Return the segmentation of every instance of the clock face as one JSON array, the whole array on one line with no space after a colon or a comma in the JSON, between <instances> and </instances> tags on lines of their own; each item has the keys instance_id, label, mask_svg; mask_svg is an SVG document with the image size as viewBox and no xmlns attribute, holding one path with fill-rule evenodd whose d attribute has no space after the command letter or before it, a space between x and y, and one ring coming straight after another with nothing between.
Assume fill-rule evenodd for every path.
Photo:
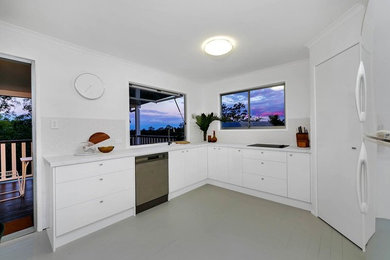
<instances>
[{"instance_id":1,"label":"clock face","mask_svg":"<svg viewBox=\"0 0 390 260\"><path fill-rule=\"evenodd\" d=\"M97 76L93 74L87 73L83 73L85 74L80 74L75 80L75 88L78 93L85 98L90 99L97 99L101 97L104 93L104 86L102 80Z\"/></svg>"}]
</instances>

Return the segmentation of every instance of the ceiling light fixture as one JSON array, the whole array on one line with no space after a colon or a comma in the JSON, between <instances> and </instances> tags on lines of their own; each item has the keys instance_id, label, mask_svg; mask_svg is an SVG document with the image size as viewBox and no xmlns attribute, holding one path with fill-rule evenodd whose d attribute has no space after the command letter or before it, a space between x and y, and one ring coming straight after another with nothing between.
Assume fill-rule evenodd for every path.
<instances>
[{"instance_id":1,"label":"ceiling light fixture","mask_svg":"<svg viewBox=\"0 0 390 260\"><path fill-rule=\"evenodd\" d=\"M234 47L234 41L230 38L223 36L218 36L210 38L203 42L202 47L203 50L208 54L214 56L219 56L224 55L232 51Z\"/></svg>"}]
</instances>

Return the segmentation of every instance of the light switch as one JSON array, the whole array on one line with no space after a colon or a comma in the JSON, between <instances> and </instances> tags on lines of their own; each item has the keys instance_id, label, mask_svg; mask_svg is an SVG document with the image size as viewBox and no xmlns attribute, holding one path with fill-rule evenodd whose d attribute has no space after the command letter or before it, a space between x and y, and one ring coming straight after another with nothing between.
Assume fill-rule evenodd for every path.
<instances>
[{"instance_id":1,"label":"light switch","mask_svg":"<svg viewBox=\"0 0 390 260\"><path fill-rule=\"evenodd\" d=\"M52 120L50 121L51 123L51 129L58 129L59 128L58 124L58 120Z\"/></svg>"}]
</instances>

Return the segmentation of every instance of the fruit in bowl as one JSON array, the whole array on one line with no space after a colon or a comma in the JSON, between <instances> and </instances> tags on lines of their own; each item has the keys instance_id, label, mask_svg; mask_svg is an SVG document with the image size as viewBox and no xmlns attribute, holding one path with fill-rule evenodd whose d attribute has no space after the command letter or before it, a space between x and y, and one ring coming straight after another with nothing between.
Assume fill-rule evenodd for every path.
<instances>
[{"instance_id":1,"label":"fruit in bowl","mask_svg":"<svg viewBox=\"0 0 390 260\"><path fill-rule=\"evenodd\" d=\"M111 152L114 148L114 146L100 146L102 147L98 147L98 150L103 153L107 153Z\"/></svg>"}]
</instances>

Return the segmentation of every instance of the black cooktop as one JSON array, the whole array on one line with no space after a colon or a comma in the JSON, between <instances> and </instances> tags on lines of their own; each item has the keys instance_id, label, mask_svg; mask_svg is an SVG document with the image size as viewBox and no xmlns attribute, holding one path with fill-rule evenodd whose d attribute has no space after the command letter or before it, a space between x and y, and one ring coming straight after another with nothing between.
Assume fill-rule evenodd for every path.
<instances>
[{"instance_id":1,"label":"black cooktop","mask_svg":"<svg viewBox=\"0 0 390 260\"><path fill-rule=\"evenodd\" d=\"M272 148L285 148L289 146L290 145L276 144L252 144L247 146L253 147L257 147Z\"/></svg>"}]
</instances>

